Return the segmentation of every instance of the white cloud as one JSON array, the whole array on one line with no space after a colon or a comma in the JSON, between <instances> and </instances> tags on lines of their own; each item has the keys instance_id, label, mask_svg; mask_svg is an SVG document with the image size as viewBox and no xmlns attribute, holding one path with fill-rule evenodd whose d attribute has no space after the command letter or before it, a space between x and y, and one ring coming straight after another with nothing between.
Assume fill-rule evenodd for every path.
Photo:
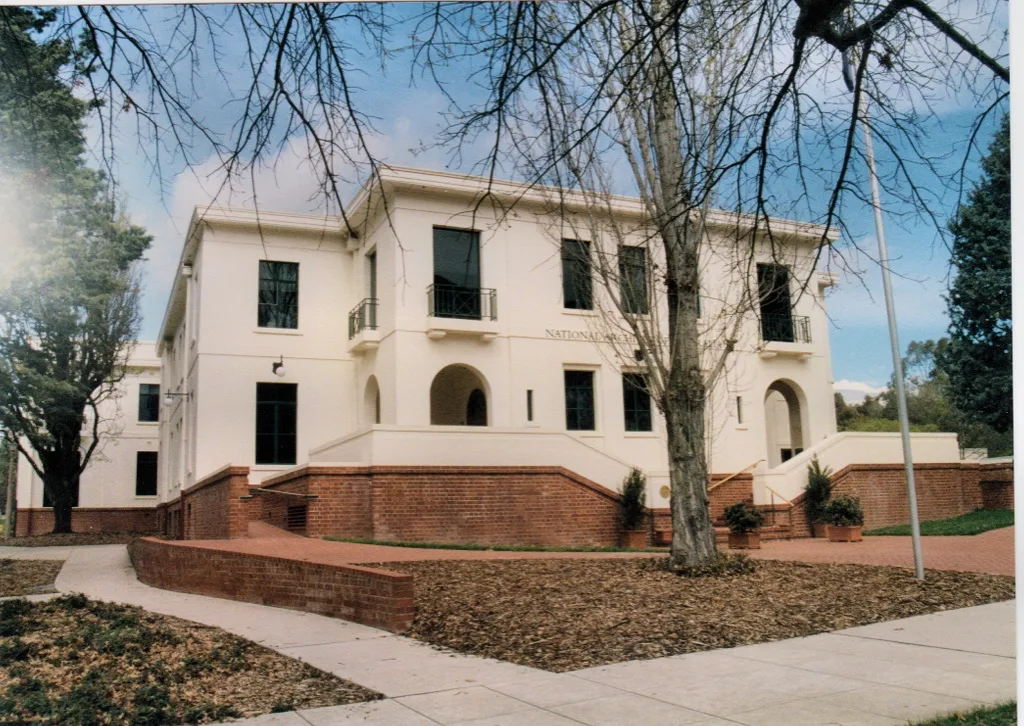
<instances>
[{"instance_id":1,"label":"white cloud","mask_svg":"<svg viewBox=\"0 0 1024 726\"><path fill-rule=\"evenodd\" d=\"M841 393L847 403L861 403L867 395L876 396L888 389L884 386L878 387L866 382L846 379L833 382L833 387L834 391Z\"/></svg>"}]
</instances>

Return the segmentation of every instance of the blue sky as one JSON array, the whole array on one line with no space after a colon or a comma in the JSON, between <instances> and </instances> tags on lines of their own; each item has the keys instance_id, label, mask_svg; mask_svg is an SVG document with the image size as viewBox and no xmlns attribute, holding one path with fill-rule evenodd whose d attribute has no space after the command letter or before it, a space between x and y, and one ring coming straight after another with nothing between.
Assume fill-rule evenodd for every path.
<instances>
[{"instance_id":1,"label":"blue sky","mask_svg":"<svg viewBox=\"0 0 1024 726\"><path fill-rule=\"evenodd\" d=\"M132 220L147 227L155 239L144 269L145 278L143 338L152 339L156 336L193 205L208 203L220 184L212 158L189 170L178 158L165 163L157 177L126 125L119 143L117 177ZM832 321L831 340L834 378L848 392L875 390L887 384L892 368L879 268L873 261L876 248L873 220L869 206L850 203L843 215L852 232L852 239L843 239L837 245L853 268L862 272L861 278L844 273L840 284L829 293L828 308ZM448 154L438 149L422 149L438 132L446 101L426 81L410 88L408 69L399 61L391 61L387 75L377 72L360 77L359 105L378 119L371 145L380 157L391 163L447 169ZM949 282L948 252L932 227L924 222L910 223L888 215L886 231L891 256L901 344L944 335L948 322L942 297ZM316 210L310 199L316 186L298 142L280 153L276 170L264 169L255 174L261 208L300 212ZM962 147L973 109L951 105L939 124L929 129L928 142L943 150ZM221 106L219 92L200 94L198 110L216 122L230 121L231 107ZM219 203L248 204L250 195L243 190L240 194L220 195ZM951 216L955 199L947 194L937 209L940 215ZM994 124L989 124L979 141L986 148ZM969 179L977 178L977 159L968 170ZM471 155L466 155L461 170L470 171ZM886 150L877 148L881 164L885 162ZM869 254L856 254L851 241ZM858 178L864 179L865 169L857 169ZM949 162L951 175L958 163Z\"/></svg>"}]
</instances>

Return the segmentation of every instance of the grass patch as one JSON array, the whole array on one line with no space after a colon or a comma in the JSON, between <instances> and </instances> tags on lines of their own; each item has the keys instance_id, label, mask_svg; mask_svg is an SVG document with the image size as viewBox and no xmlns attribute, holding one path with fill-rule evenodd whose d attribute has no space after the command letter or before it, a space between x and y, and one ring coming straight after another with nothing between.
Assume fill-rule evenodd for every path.
<instances>
[{"instance_id":1,"label":"grass patch","mask_svg":"<svg viewBox=\"0 0 1024 726\"><path fill-rule=\"evenodd\" d=\"M147 535L143 533L117 533L101 532L99 533L76 533L50 534L16 537L0 538L0 546L38 547L53 546L73 546L119 544L126 544L138 537Z\"/></svg>"},{"instance_id":2,"label":"grass patch","mask_svg":"<svg viewBox=\"0 0 1024 726\"><path fill-rule=\"evenodd\" d=\"M24 560L0 559L0 597L18 596L46 592L53 592L55 579L63 564L63 561L47 560Z\"/></svg>"},{"instance_id":3,"label":"grass patch","mask_svg":"<svg viewBox=\"0 0 1024 726\"><path fill-rule=\"evenodd\" d=\"M1014 511L998 509L977 509L970 513L947 519L920 522L922 536L969 536L1014 525ZM910 536L911 532L909 524L876 529L863 532L864 535Z\"/></svg>"},{"instance_id":4,"label":"grass patch","mask_svg":"<svg viewBox=\"0 0 1024 726\"><path fill-rule=\"evenodd\" d=\"M920 722L915 722L914 726L1009 726L1017 724L1017 706L1015 701L995 707L984 707L966 712L958 712L947 716Z\"/></svg>"},{"instance_id":5,"label":"grass patch","mask_svg":"<svg viewBox=\"0 0 1024 726\"><path fill-rule=\"evenodd\" d=\"M254 716L288 708L306 708L360 702L380 698L378 694L220 630L128 606L92 601L81 595L68 595L37 604L20 599L0 601L0 723L57 722L68 724L191 724Z\"/></svg>"},{"instance_id":6,"label":"grass patch","mask_svg":"<svg viewBox=\"0 0 1024 726\"><path fill-rule=\"evenodd\" d=\"M343 538L326 536L322 539L330 541L383 546L428 549L481 551L542 552L599 552L630 553L641 552L664 553L669 549L665 547L656 548L652 547L637 549L614 547L593 546L585 547L567 547L520 545L451 544L435 543L389 541L360 538Z\"/></svg>"},{"instance_id":7,"label":"grass patch","mask_svg":"<svg viewBox=\"0 0 1024 726\"><path fill-rule=\"evenodd\" d=\"M930 571L926 582L917 581L911 569L854 565L810 565L802 563L728 558L719 572L700 572L686 578L668 570L665 558L625 558L617 559L532 559L528 560L397 562L374 565L414 575L416 616L408 635L443 648L558 672L639 659L647 659L811 635L861 625L1014 598L1014 580L1010 577L960 572Z\"/></svg>"}]
</instances>

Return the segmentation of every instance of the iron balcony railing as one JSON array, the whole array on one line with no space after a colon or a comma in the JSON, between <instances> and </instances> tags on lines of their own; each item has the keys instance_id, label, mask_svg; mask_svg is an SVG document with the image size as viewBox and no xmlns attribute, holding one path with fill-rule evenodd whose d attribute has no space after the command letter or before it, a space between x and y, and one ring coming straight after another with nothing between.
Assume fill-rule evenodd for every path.
<instances>
[{"instance_id":1,"label":"iron balcony railing","mask_svg":"<svg viewBox=\"0 0 1024 726\"><path fill-rule=\"evenodd\" d=\"M473 288L444 284L432 284L427 289L429 315L433 317L478 320L497 320L496 290L486 288Z\"/></svg>"},{"instance_id":2,"label":"iron balcony railing","mask_svg":"<svg viewBox=\"0 0 1024 726\"><path fill-rule=\"evenodd\" d=\"M765 341L807 343L811 342L809 319L807 316L799 316L776 314L766 314L761 316L761 338Z\"/></svg>"},{"instance_id":3,"label":"iron balcony railing","mask_svg":"<svg viewBox=\"0 0 1024 726\"><path fill-rule=\"evenodd\" d=\"M353 338L365 329L377 330L377 315L378 299L372 298L366 298L359 303L349 314L349 339Z\"/></svg>"}]
</instances>

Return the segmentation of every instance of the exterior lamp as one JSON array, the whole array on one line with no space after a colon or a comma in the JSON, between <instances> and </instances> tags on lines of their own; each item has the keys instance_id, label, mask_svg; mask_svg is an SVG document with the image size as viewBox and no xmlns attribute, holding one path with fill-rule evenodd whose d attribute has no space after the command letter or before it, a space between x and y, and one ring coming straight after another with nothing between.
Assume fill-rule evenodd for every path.
<instances>
[{"instance_id":1,"label":"exterior lamp","mask_svg":"<svg viewBox=\"0 0 1024 726\"><path fill-rule=\"evenodd\" d=\"M166 408L173 404L175 398L185 398L187 401L190 397L190 392L166 392L163 399L163 403Z\"/></svg>"},{"instance_id":2,"label":"exterior lamp","mask_svg":"<svg viewBox=\"0 0 1024 726\"><path fill-rule=\"evenodd\" d=\"M273 374L279 377L284 377L286 374L286 370L285 366L283 362L283 354L278 362L273 362L272 366L272 370Z\"/></svg>"}]
</instances>

